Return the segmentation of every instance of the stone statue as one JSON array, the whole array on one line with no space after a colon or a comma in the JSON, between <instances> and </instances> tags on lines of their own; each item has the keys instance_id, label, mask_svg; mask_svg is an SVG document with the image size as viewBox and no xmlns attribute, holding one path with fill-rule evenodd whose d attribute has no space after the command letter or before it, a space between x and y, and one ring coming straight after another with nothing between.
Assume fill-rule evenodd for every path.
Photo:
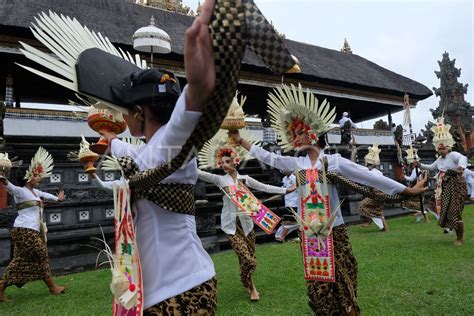
<instances>
[{"instance_id":1,"label":"stone statue","mask_svg":"<svg viewBox=\"0 0 474 316\"><path fill-rule=\"evenodd\" d=\"M444 114L445 122L453 127L449 130L456 142L454 149L464 153L469 152L473 145L470 141L472 125L472 118L474 113L474 109L469 102L465 101L464 96L467 92L468 85L457 82L461 74L461 69L455 67L455 59L450 60L449 55L446 51L441 61L438 61L440 71L435 71L436 76L440 79L440 88L433 88L437 97L440 97L439 105L436 109L430 110L435 119ZM428 137L427 133L430 129L432 124L428 123L426 127L425 136L429 141L432 137Z\"/></svg>"}]
</instances>

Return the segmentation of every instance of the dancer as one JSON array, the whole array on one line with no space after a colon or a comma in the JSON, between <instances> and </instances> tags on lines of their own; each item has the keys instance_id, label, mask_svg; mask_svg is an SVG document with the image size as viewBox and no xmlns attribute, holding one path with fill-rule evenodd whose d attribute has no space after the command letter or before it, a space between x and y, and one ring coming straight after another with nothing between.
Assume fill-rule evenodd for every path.
<instances>
[{"instance_id":1,"label":"dancer","mask_svg":"<svg viewBox=\"0 0 474 316\"><path fill-rule=\"evenodd\" d=\"M238 132L230 133L236 142L248 150L250 155L271 166L281 169L296 172L300 196L299 212L304 220L309 222L302 231L302 243L309 304L315 314L343 314L354 315L359 314L359 307L357 303L357 264L353 254L342 215L338 212L339 200L335 183L343 183L367 194L371 192L340 176L344 176L366 185L376 187L387 193L401 193L411 195L416 195L426 190L421 182L413 188L408 188L401 184L385 177L370 173L367 168L356 164L338 155L325 155L322 150L326 146L324 137L335 117L335 109L329 110L329 105L325 100L320 106L314 95L308 91L304 92L301 86L284 86L276 88L274 93L269 95L269 110L273 127L279 132L281 139L280 144L284 150L297 149L306 151L307 155L303 157L290 157L273 154L257 146L252 145L240 136ZM333 230L329 229L334 218L330 211L337 212ZM328 177L332 183L327 183Z\"/></svg>"},{"instance_id":2,"label":"dancer","mask_svg":"<svg viewBox=\"0 0 474 316\"><path fill-rule=\"evenodd\" d=\"M456 239L454 243L457 247L463 244L464 223L462 219L462 215L466 193L466 183L463 178L463 172L467 165L467 157L457 152L452 151L452 146L456 143L449 131L451 126L448 124L444 124L444 117L442 116L436 120L436 125L431 128L434 133L433 143L439 155L439 157L430 165L415 162L421 169L433 171L438 171L435 191L436 211L439 215L439 226L444 229L456 230Z\"/></svg>"},{"instance_id":3,"label":"dancer","mask_svg":"<svg viewBox=\"0 0 474 316\"><path fill-rule=\"evenodd\" d=\"M213 139L204 146L199 155L200 167L222 168L225 173L223 176L214 174L200 170L198 170L198 177L202 180L215 184L225 193L223 197L223 206L221 214L221 228L226 234L231 246L239 258L240 272L240 277L242 284L250 296L251 301L255 301L259 300L259 293L252 278L253 273L256 269L255 240L254 224L252 219L247 213L240 211L242 202L240 198L233 198L246 193L239 190L244 186L268 193L283 194L295 191L296 185L289 189L268 185L260 182L247 175L240 175L236 168L240 163L248 159L247 152L240 146L235 148L226 144L226 133L221 130Z\"/></svg>"},{"instance_id":4,"label":"dancer","mask_svg":"<svg viewBox=\"0 0 474 316\"><path fill-rule=\"evenodd\" d=\"M185 33L184 60L187 84L181 95L178 80L171 72L153 69L141 70L146 67L139 57L133 58L117 49L107 40L78 25L76 21L51 13L42 15L39 19L42 23L32 26L42 35L37 37L55 52L56 57L51 57L24 43L27 56L58 74L60 78L29 67L25 68L79 93L103 101L106 105L123 112L132 135L145 137L148 143L138 149L117 140L115 134L104 131L102 135L108 139L113 155L120 157L133 195L138 247L140 251L143 292L134 308L141 312L141 302L147 314L177 313L190 314L214 314L216 293L213 264L196 233L194 213L194 184L197 178L197 169L192 150L198 149L216 133L227 111L238 83L241 62L248 45L275 73L284 73L292 69L298 70L282 39L265 19L252 0L232 2L221 0L207 0L202 7L201 13ZM118 299L115 294L114 307ZM59 44L50 46L51 41Z\"/></svg>"},{"instance_id":5,"label":"dancer","mask_svg":"<svg viewBox=\"0 0 474 316\"><path fill-rule=\"evenodd\" d=\"M383 213L384 203L368 197L365 197L359 205L359 214L363 222L362 226L366 227L370 227L371 221L372 221L377 225L380 230L385 232L389 229ZM378 144L374 144L373 146L369 146L368 153L364 158L366 166L372 174L376 174L383 177L382 171L381 173L376 167L380 165L380 161L379 154L381 150L378 148ZM379 190L373 189L375 193Z\"/></svg>"},{"instance_id":6,"label":"dancer","mask_svg":"<svg viewBox=\"0 0 474 316\"><path fill-rule=\"evenodd\" d=\"M64 201L64 191L60 191L57 196L37 190L42 179L50 176L53 168L53 158L44 148L40 147L33 158L24 178L27 182L23 187L15 186L3 176L0 180L5 185L7 190L14 198L17 207L18 213L11 231L11 235L13 246L13 259L5 269L4 273L0 281L0 302L8 301L4 293L6 288L12 285L20 287L29 282L37 280L43 280L48 287L51 294L62 294L65 290L67 286L59 286L54 281L49 266L49 260L46 242L46 225L43 219L43 200L56 201Z\"/></svg>"}]
</instances>

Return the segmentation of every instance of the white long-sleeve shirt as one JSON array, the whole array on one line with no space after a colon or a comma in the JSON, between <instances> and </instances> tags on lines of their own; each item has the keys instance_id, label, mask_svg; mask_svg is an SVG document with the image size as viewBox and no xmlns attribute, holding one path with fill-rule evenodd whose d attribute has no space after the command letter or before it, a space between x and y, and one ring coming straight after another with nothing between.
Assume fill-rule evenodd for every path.
<instances>
[{"instance_id":1,"label":"white long-sleeve shirt","mask_svg":"<svg viewBox=\"0 0 474 316\"><path fill-rule=\"evenodd\" d=\"M474 184L474 171L470 170L466 168L464 169L464 173L463 175L466 183Z\"/></svg>"},{"instance_id":2,"label":"white long-sleeve shirt","mask_svg":"<svg viewBox=\"0 0 474 316\"><path fill-rule=\"evenodd\" d=\"M405 174L405 180L409 182L412 182L416 180L416 169L414 168L411 173L410 176L406 176Z\"/></svg>"},{"instance_id":3,"label":"white long-sleeve shirt","mask_svg":"<svg viewBox=\"0 0 474 316\"><path fill-rule=\"evenodd\" d=\"M237 173L237 178L235 182L231 175L217 175L200 170L198 170L198 177L203 180L214 184L222 188L228 187L232 185L236 185L238 180L242 181L243 179L246 186L257 190L269 193L282 194L286 194L286 189L284 188L268 185L260 182L247 175L241 175ZM252 219L247 215L240 212L236 205L225 195L223 195L223 206L221 214L221 229L227 234L234 235L236 231L236 218L238 215L245 235L246 237L252 230L254 226Z\"/></svg>"},{"instance_id":4,"label":"white long-sleeve shirt","mask_svg":"<svg viewBox=\"0 0 474 316\"><path fill-rule=\"evenodd\" d=\"M295 172L311 168L322 169L321 158L326 156L328 161L328 171L334 171L356 182L376 188L388 194L398 194L405 190L405 186L380 174L369 172L368 168L354 163L348 159L342 158L339 154L325 155L322 151L315 165L312 165L309 156L299 157L282 156L271 153L257 146L253 145L249 152L250 155L267 164L278 169L291 171ZM331 211L335 211L339 204L339 198L335 185L328 184ZM341 212L338 212L335 227L344 224L344 221Z\"/></svg>"},{"instance_id":5,"label":"white long-sleeve shirt","mask_svg":"<svg viewBox=\"0 0 474 316\"><path fill-rule=\"evenodd\" d=\"M195 217L187 215L170 212L145 199L138 199L132 206L136 215L135 221L138 247L140 256L144 289L144 305L145 309L171 297L175 296L209 280L215 275L213 262L203 247L201 241L197 235ZM112 154L117 157L130 156L137 164L140 171L151 169L169 161L177 154L199 120L201 113L186 110L185 99L186 91L185 87L167 124L158 129L146 145L138 146L131 145L117 139L112 140L111 145ZM197 169L196 160L192 159L189 163L166 178L163 182L195 184L197 177Z\"/></svg>"},{"instance_id":6,"label":"white long-sleeve shirt","mask_svg":"<svg viewBox=\"0 0 474 316\"><path fill-rule=\"evenodd\" d=\"M286 194L284 200L285 198L285 207L298 207L299 196L297 190L294 191ZM287 189L293 187L296 183L296 177L293 173L289 176L285 176L282 180L282 186Z\"/></svg>"},{"instance_id":7,"label":"white long-sleeve shirt","mask_svg":"<svg viewBox=\"0 0 474 316\"><path fill-rule=\"evenodd\" d=\"M441 171L445 172L448 170L452 170L457 171L457 167L467 168L467 157L457 152L449 152L444 158L440 156L431 164L420 164L420 168L432 171Z\"/></svg>"},{"instance_id":8,"label":"white long-sleeve shirt","mask_svg":"<svg viewBox=\"0 0 474 316\"><path fill-rule=\"evenodd\" d=\"M35 189L32 191L26 187L20 187L13 185L9 180L6 189L14 198L16 204L28 201L34 200L39 202L42 197L45 200L55 201L59 200L57 196ZM18 215L14 222L14 227L23 228L29 228L34 230L39 231L40 227L40 206L32 206L34 207L25 208L18 211Z\"/></svg>"},{"instance_id":9,"label":"white long-sleeve shirt","mask_svg":"<svg viewBox=\"0 0 474 316\"><path fill-rule=\"evenodd\" d=\"M103 181L98 177L100 176L96 175L95 179L92 179L92 183L96 185L98 187L105 190L112 191L113 191L114 186L119 185L124 181L123 179L107 181Z\"/></svg>"}]
</instances>

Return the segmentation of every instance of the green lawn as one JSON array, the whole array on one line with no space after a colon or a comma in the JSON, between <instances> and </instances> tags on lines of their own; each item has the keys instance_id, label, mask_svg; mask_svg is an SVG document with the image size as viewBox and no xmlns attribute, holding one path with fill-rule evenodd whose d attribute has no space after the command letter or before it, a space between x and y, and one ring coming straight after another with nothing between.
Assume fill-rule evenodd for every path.
<instances>
[{"instance_id":1,"label":"green lawn","mask_svg":"<svg viewBox=\"0 0 474 316\"><path fill-rule=\"evenodd\" d=\"M416 224L413 216L389 220L390 229L389 233L380 233L374 228L351 227L349 231L354 250L359 266L359 281L358 294L360 307L364 315L474 315L474 205L465 208L464 215L466 229L464 246L458 247L453 246L454 234L444 235L433 220L428 224ZM261 301L251 304L239 281L237 258L233 252L227 251L212 256L216 266L218 283L218 315L311 315L307 302L302 270L301 255L297 244L289 242L284 244L268 244L257 247L258 268L255 277L256 284L261 294ZM108 287L110 276L107 269L56 278L60 284L69 284L68 292L61 296L53 296L49 295L44 284L37 282L25 285L23 289L9 288L6 293L12 301L0 304L0 315L109 315L111 298Z\"/></svg>"}]
</instances>

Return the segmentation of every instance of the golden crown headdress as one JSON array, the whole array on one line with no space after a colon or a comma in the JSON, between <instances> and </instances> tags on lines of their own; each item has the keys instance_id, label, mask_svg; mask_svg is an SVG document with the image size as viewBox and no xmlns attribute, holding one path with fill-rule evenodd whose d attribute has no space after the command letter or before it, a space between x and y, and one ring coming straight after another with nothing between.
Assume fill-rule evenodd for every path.
<instances>
[{"instance_id":1,"label":"golden crown headdress","mask_svg":"<svg viewBox=\"0 0 474 316\"><path fill-rule=\"evenodd\" d=\"M331 129L331 124L334 120L336 116L335 108L330 109L330 104L325 100L320 104L315 96L307 88L304 92L300 83L297 87L293 85L283 85L274 89L273 93L270 93L268 97L268 109L272 126L279 133L279 138L278 143L284 151L294 149L299 146L294 142L295 138L295 129L302 128L308 135L312 144L316 144L318 137L322 135Z\"/></svg>"}]
</instances>

